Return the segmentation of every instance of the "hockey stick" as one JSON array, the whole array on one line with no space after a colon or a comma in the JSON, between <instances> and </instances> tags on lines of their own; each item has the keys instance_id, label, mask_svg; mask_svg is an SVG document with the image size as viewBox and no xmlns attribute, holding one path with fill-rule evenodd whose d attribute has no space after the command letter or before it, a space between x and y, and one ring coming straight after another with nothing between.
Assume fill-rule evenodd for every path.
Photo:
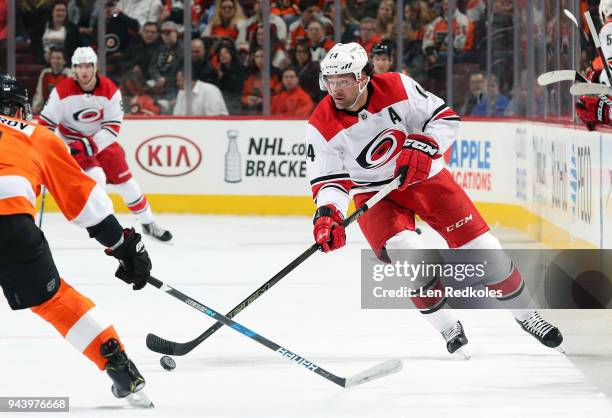
<instances>
[{"instance_id":1,"label":"hockey stick","mask_svg":"<svg viewBox=\"0 0 612 418\"><path fill-rule=\"evenodd\" d=\"M293 362L342 387L347 388L361 384L382 377L399 372L402 367L402 362L398 359L390 359L353 376L347 378L338 376L320 367L303 357L285 348L240 324L186 295L174 288L151 276L148 280L150 284L210 317L214 319L219 323L230 327Z\"/></svg>"},{"instance_id":2,"label":"hockey stick","mask_svg":"<svg viewBox=\"0 0 612 418\"><path fill-rule=\"evenodd\" d=\"M591 95L612 95L612 88L608 86L603 84L593 83L578 83L570 86L570 94L574 96Z\"/></svg>"},{"instance_id":3,"label":"hockey stick","mask_svg":"<svg viewBox=\"0 0 612 418\"><path fill-rule=\"evenodd\" d=\"M147 347L151 350L159 353L171 355L180 356L187 354L224 325L218 321L199 336L193 340L183 343L167 340L151 333L147 334L146 343ZM225 315L231 319L258 298L317 251L320 247L316 242L274 276L256 290ZM343 224L345 228L359 218L360 216L394 190L399 186L399 179L395 179L368 200L368 201L345 220Z\"/></svg>"},{"instance_id":4,"label":"hockey stick","mask_svg":"<svg viewBox=\"0 0 612 418\"><path fill-rule=\"evenodd\" d=\"M537 81L540 86L544 86L559 82L566 81L589 82L583 75L576 71L572 70L556 70L541 74L538 78Z\"/></svg>"},{"instance_id":5,"label":"hockey stick","mask_svg":"<svg viewBox=\"0 0 612 418\"><path fill-rule=\"evenodd\" d=\"M47 189L44 185L42 188L41 200L41 204L39 216L39 221L38 228L41 229L42 227L44 210L45 206L46 197L46 193Z\"/></svg>"},{"instance_id":6,"label":"hockey stick","mask_svg":"<svg viewBox=\"0 0 612 418\"><path fill-rule=\"evenodd\" d=\"M586 41L588 42L588 38L587 34L583 31L578 22L578 21L572 12L565 8L564 7L563 11L566 16L570 19L582 34Z\"/></svg>"}]
</instances>

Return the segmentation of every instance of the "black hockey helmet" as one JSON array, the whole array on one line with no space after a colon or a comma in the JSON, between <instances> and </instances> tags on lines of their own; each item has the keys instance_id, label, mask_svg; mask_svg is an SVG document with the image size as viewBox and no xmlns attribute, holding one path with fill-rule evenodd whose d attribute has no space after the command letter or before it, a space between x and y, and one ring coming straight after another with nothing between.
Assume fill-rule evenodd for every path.
<instances>
[{"instance_id":1,"label":"black hockey helmet","mask_svg":"<svg viewBox=\"0 0 612 418\"><path fill-rule=\"evenodd\" d=\"M22 110L21 118L27 120L31 119L31 107L29 103L27 90L18 84L14 76L0 72L0 114L13 117L17 116L18 109Z\"/></svg>"},{"instance_id":2,"label":"black hockey helmet","mask_svg":"<svg viewBox=\"0 0 612 418\"><path fill-rule=\"evenodd\" d=\"M380 43L373 46L371 51L371 55L373 56L380 55L386 55L390 58L392 58L392 51L391 46L385 43Z\"/></svg>"}]
</instances>

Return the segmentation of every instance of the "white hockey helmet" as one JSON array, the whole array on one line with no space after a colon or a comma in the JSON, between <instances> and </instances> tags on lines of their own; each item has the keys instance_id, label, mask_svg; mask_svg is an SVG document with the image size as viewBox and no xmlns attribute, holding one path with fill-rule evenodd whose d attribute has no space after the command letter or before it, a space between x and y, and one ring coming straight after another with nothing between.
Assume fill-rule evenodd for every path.
<instances>
[{"instance_id":1,"label":"white hockey helmet","mask_svg":"<svg viewBox=\"0 0 612 418\"><path fill-rule=\"evenodd\" d=\"M608 16L612 15L612 0L600 0L599 7L599 16L602 24L606 24Z\"/></svg>"},{"instance_id":2,"label":"white hockey helmet","mask_svg":"<svg viewBox=\"0 0 612 418\"><path fill-rule=\"evenodd\" d=\"M78 47L74 52L71 59L72 67L74 67L80 64L92 63L94 67L94 74L97 69L97 55L94 50L90 47Z\"/></svg>"},{"instance_id":3,"label":"white hockey helmet","mask_svg":"<svg viewBox=\"0 0 612 418\"><path fill-rule=\"evenodd\" d=\"M361 81L362 77L362 72L368 61L368 57L367 53L363 47L357 43L352 42L347 44L337 43L326 55L320 63L320 88L326 91L324 77L330 75L335 75L352 73L357 81Z\"/></svg>"}]
</instances>

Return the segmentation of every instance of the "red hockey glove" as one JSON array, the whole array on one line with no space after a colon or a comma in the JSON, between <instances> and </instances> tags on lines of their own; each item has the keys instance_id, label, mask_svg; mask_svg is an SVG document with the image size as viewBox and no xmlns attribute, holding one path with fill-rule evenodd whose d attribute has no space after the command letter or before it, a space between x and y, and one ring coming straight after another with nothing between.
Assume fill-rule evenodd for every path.
<instances>
[{"instance_id":1,"label":"red hockey glove","mask_svg":"<svg viewBox=\"0 0 612 418\"><path fill-rule=\"evenodd\" d=\"M90 158L98 154L98 149L93 137L89 136L80 139L74 140L69 143L70 151L73 156L79 165L83 166L86 161Z\"/></svg>"},{"instance_id":2,"label":"red hockey glove","mask_svg":"<svg viewBox=\"0 0 612 418\"><path fill-rule=\"evenodd\" d=\"M595 125L599 124L608 125L610 124L610 106L612 106L612 102L608 96L601 95L599 96L581 96L579 100L575 105L577 114L582 121L587 124L588 130L593 130Z\"/></svg>"},{"instance_id":3,"label":"red hockey glove","mask_svg":"<svg viewBox=\"0 0 612 418\"><path fill-rule=\"evenodd\" d=\"M343 227L344 218L341 212L336 209L333 205L327 205L318 208L313 219L314 229L314 237L316 242L321 245L324 252L327 252L335 250L344 246L346 242L346 238L344 226Z\"/></svg>"},{"instance_id":4,"label":"red hockey glove","mask_svg":"<svg viewBox=\"0 0 612 418\"><path fill-rule=\"evenodd\" d=\"M603 70L603 68L595 69L592 68L586 73L585 77L587 80L593 83L599 83L600 76Z\"/></svg>"},{"instance_id":5,"label":"red hockey glove","mask_svg":"<svg viewBox=\"0 0 612 418\"><path fill-rule=\"evenodd\" d=\"M402 150L397 157L394 177L400 176L400 185L398 190L405 190L410 184L422 181L428 178L431 167L432 161L440 157L438 145L434 138L420 134L409 134L406 139Z\"/></svg>"}]
</instances>

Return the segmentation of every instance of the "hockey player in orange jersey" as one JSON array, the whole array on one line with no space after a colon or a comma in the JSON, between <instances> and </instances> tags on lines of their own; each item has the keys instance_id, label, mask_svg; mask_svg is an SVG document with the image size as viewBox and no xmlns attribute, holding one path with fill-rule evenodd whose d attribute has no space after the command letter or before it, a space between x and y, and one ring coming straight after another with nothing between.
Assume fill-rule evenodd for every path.
<instances>
[{"instance_id":1,"label":"hockey player in orange jersey","mask_svg":"<svg viewBox=\"0 0 612 418\"><path fill-rule=\"evenodd\" d=\"M115 275L138 290L146 285L152 265L139 235L132 229L123 229L113 213L112 203L101 186L83 172L70 154L66 145L48 129L26 122L30 117L30 107L26 92L11 75L0 74L0 285L11 308L17 310L28 308L55 327L64 338L87 357L99 368L106 371L113 381L112 392L117 398L126 398L133 406L148 407L153 406L142 390L146 382L132 361L127 357L120 339L112 324L106 321L93 301L81 294L60 277L43 233L34 222L36 197L43 186L47 188L68 220L88 231L90 236L106 247L105 253L119 260L120 265Z\"/></svg>"}]
</instances>

